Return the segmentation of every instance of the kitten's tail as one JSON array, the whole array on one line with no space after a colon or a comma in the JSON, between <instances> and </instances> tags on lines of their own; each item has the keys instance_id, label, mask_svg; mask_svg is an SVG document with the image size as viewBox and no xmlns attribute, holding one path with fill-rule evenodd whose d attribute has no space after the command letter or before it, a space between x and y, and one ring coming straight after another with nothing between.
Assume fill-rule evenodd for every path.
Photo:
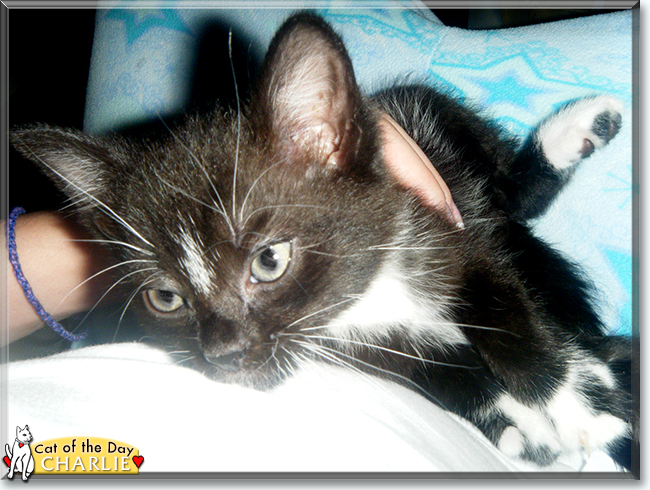
<instances>
[{"instance_id":1,"label":"kitten's tail","mask_svg":"<svg viewBox=\"0 0 650 490\"><path fill-rule=\"evenodd\" d=\"M12 457L12 452L9 445L7 444L5 444L5 451L7 456L11 459Z\"/></svg>"}]
</instances>

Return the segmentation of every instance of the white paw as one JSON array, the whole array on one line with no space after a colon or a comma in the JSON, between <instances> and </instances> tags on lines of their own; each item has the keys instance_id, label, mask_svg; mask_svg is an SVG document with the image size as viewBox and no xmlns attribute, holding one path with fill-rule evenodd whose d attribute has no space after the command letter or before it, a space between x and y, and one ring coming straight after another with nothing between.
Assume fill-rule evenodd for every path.
<instances>
[{"instance_id":1,"label":"white paw","mask_svg":"<svg viewBox=\"0 0 650 490\"><path fill-rule=\"evenodd\" d=\"M569 370L568 378L564 385L559 388L554 396L547 405L545 410L551 420L561 440L566 451L575 452L584 450L587 454L594 450L606 448L608 444L621 437L628 435L629 427L625 421L608 413L599 413L593 409L588 401L581 393L584 383L586 370L575 368ZM588 375L594 375L594 367L598 366L600 371L608 370L607 366L595 364L587 367L592 370ZM604 387L609 386L608 379L611 374L602 378Z\"/></svg>"},{"instance_id":2,"label":"white paw","mask_svg":"<svg viewBox=\"0 0 650 490\"><path fill-rule=\"evenodd\" d=\"M504 395L497 401L497 406L501 413L513 422L514 426L507 427L502 434L497 445L500 450L510 456L532 461L542 465L551 464L564 449L562 442L552 423L540 409L527 406L519 402L509 395Z\"/></svg>"},{"instance_id":3,"label":"white paw","mask_svg":"<svg viewBox=\"0 0 650 490\"><path fill-rule=\"evenodd\" d=\"M560 170L568 168L590 155L593 151L606 145L619 131L621 124L623 105L621 101L610 96L603 95L594 97L582 99L568 105L545 121L539 128L536 136L541 146L543 153L551 165Z\"/></svg>"},{"instance_id":4,"label":"white paw","mask_svg":"<svg viewBox=\"0 0 650 490\"><path fill-rule=\"evenodd\" d=\"M504 453L512 457L517 457L524 452L526 442L522 433L514 426L508 426L503 432L498 442L497 447Z\"/></svg>"},{"instance_id":5,"label":"white paw","mask_svg":"<svg viewBox=\"0 0 650 490\"><path fill-rule=\"evenodd\" d=\"M604 391L613 387L614 381L608 367L590 358L589 362L579 363L569 369L564 383L558 387L552 398L545 405L533 406L525 405L508 394L502 395L497 401L495 407L501 414L511 421L513 425L504 430L497 445L505 453L511 456L529 460L541 465L548 465L561 456L568 459L583 459L592 452L606 449L608 445L622 437L629 436L629 426L627 422L609 413L598 412L583 393L584 387L599 388Z\"/></svg>"}]
</instances>

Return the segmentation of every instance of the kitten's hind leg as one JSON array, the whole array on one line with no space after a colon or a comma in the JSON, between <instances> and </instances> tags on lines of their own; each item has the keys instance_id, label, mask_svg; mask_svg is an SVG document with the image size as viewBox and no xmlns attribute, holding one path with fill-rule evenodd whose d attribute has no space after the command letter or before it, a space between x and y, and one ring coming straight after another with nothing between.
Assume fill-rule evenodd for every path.
<instances>
[{"instance_id":1,"label":"kitten's hind leg","mask_svg":"<svg viewBox=\"0 0 650 490\"><path fill-rule=\"evenodd\" d=\"M538 129L536 133L536 138L544 157L551 166L558 170L566 170L592 154L594 150L605 146L619 131L621 124L622 102L610 96L599 96L579 100L568 105L544 122Z\"/></svg>"},{"instance_id":2,"label":"kitten's hind leg","mask_svg":"<svg viewBox=\"0 0 650 490\"><path fill-rule=\"evenodd\" d=\"M502 177L501 187L510 203L509 210L515 219L527 220L541 215L546 209L563 186L569 179L575 166L594 152L608 144L617 134L621 126L623 106L620 101L610 96L603 95L578 100L568 104L543 122L527 140L519 152L508 174Z\"/></svg>"}]
</instances>

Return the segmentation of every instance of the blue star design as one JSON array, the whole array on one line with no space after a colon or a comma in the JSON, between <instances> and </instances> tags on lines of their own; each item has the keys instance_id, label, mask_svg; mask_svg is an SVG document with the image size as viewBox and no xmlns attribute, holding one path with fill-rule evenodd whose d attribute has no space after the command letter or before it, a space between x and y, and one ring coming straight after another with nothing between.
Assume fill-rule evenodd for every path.
<instances>
[{"instance_id":1,"label":"blue star design","mask_svg":"<svg viewBox=\"0 0 650 490\"><path fill-rule=\"evenodd\" d=\"M474 77L468 77L469 80L481 86L486 95L481 102L485 106L501 103L507 103L519 106L525 109L532 109L531 99L537 95L548 91L522 82L519 75L514 71L506 71L498 78L491 78L487 79Z\"/></svg>"},{"instance_id":2,"label":"blue star design","mask_svg":"<svg viewBox=\"0 0 650 490\"><path fill-rule=\"evenodd\" d=\"M110 11L106 14L106 18L123 21L125 26L127 45L131 45L139 38L151 29L158 27L177 31L192 35L191 31L178 16L174 9L115 9Z\"/></svg>"},{"instance_id":3,"label":"blue star design","mask_svg":"<svg viewBox=\"0 0 650 490\"><path fill-rule=\"evenodd\" d=\"M611 180L611 186L603 189L604 192L612 192L620 198L622 202L618 206L619 209L624 209L632 199L633 194L639 194L638 184L634 184L630 179L622 178L626 175L623 171L620 176L616 175L611 172L606 173ZM631 165L627 165L625 168L627 169L627 175L631 177L632 173Z\"/></svg>"}]
</instances>

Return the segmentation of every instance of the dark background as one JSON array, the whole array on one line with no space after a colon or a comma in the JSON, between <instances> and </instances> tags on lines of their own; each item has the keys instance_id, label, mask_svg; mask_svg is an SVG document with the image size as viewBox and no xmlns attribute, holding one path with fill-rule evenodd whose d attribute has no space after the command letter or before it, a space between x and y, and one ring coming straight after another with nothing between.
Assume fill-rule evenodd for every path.
<instances>
[{"instance_id":1,"label":"dark background","mask_svg":"<svg viewBox=\"0 0 650 490\"><path fill-rule=\"evenodd\" d=\"M95 11L91 9L16 9L9 10L9 126L14 127L37 122L82 129L86 89L94 30ZM434 14L447 25L472 29L487 29L519 26L609 12L613 10L496 9L433 9ZM23 159L15 150L11 149L9 159L9 207L22 206L29 212L45 209L55 209L64 206L65 200L29 161Z\"/></svg>"}]
</instances>

